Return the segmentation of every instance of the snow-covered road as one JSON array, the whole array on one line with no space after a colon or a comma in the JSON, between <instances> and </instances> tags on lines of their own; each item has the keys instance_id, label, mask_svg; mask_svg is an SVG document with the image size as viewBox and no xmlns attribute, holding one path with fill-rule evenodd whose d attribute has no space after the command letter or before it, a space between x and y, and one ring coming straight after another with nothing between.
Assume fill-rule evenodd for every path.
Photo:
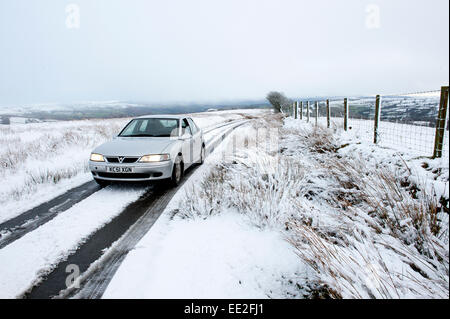
<instances>
[{"instance_id":1,"label":"snow-covered road","mask_svg":"<svg viewBox=\"0 0 450 319\"><path fill-rule=\"evenodd\" d=\"M55 210L54 215L42 222L37 215L35 220L28 221L27 226L37 222L38 227L30 227L28 231L23 231L17 238L0 248L0 298L33 297L49 297L56 294L62 289L66 288L65 280L68 274L65 267L81 250L84 254L79 265L75 262L81 271L85 270L114 242L118 239L137 221L143 216L150 206L166 193L172 193L167 197L166 204L175 193L177 189L166 191L157 190L154 186L135 186L114 185L95 191L86 198L82 198L64 211ZM206 121L206 117L197 121L201 127L207 127L205 138L209 152L224 138L222 137L227 134L237 126L242 125L244 121L222 116L222 124L218 121ZM145 226L150 228L163 209L158 205L159 212L153 212L152 221ZM133 208L133 212L126 212L129 207ZM223 125L225 118L230 122ZM62 206L66 203L62 197ZM148 229L144 230L142 237ZM59 207L57 202L54 207ZM132 246L126 248L132 250ZM105 234L100 237L99 233ZM99 241L92 245L95 240Z\"/></svg>"}]
</instances>

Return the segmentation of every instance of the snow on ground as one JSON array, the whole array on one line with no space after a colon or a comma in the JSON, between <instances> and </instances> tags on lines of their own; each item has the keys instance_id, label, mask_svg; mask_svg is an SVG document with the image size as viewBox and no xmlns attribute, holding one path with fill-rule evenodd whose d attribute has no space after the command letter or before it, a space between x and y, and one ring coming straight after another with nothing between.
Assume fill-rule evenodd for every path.
<instances>
[{"instance_id":1,"label":"snow on ground","mask_svg":"<svg viewBox=\"0 0 450 319\"><path fill-rule=\"evenodd\" d=\"M239 130L233 136L247 141L230 154L230 147L210 158L174 198L151 230L128 255L112 280L103 297L109 298L331 298L448 298L448 211L448 163L421 157L411 152L404 153L362 140L353 132L344 132L340 129L315 129L303 120L267 118ZM255 134L256 128L277 129L281 134L267 143L267 131Z\"/></svg>"},{"instance_id":2,"label":"snow on ground","mask_svg":"<svg viewBox=\"0 0 450 319\"><path fill-rule=\"evenodd\" d=\"M435 132L435 128L387 122L381 121L379 127L379 141L377 145L373 144L374 133L372 120L367 120L349 119L349 125L350 129L347 131L342 130L342 119L332 118L332 125L337 132L341 144L349 144L349 147L340 151L346 154L353 153L357 153L367 159L371 159L375 163L383 163L394 157L400 158L411 167L415 175L415 182L419 182L427 185L435 191L438 197L444 196L448 199L449 175L449 135L447 130L444 135L444 142L442 158L432 159L434 144ZM326 117L321 117L318 123L324 126L326 125ZM437 170L441 171L437 177L433 172ZM288 122L288 125L299 125L295 122ZM310 123L314 124L314 120Z\"/></svg>"},{"instance_id":3,"label":"snow on ground","mask_svg":"<svg viewBox=\"0 0 450 319\"><path fill-rule=\"evenodd\" d=\"M312 123L279 116L264 116L237 130L225 140L183 186L148 233L126 257L104 294L103 298L316 298L320 297L347 298L448 298L448 226L449 172L448 161L427 158L399 142L393 145L373 145L369 130L360 130L354 123L352 130L314 128ZM146 189L109 186L61 213L52 220L0 250L0 297L9 298L17 297L98 229L120 213L127 204L135 201ZM90 151L86 146L105 138L116 129L114 125L119 120L91 121L29 124L0 130L0 143L9 147L8 152L17 156L1 157L7 153L0 149L1 163L10 163L11 167L3 166L1 173L12 186L42 165L60 172L71 167L78 167L55 182L44 178L27 192L15 192L17 198L2 201L0 218L9 213L4 207L14 208L13 202L28 201L30 206L40 202L38 196L53 196L66 187L75 186L90 178L82 168ZM192 116L200 127L209 127L224 121L261 115L263 111L236 110L232 112L210 112ZM8 187L0 189L0 200L7 197ZM34 149L34 153L23 155L26 149Z\"/></svg>"},{"instance_id":4,"label":"snow on ground","mask_svg":"<svg viewBox=\"0 0 450 319\"><path fill-rule=\"evenodd\" d=\"M211 112L199 113L190 114L195 121L198 126L204 129L212 128L214 126L227 121L242 119L243 117L235 112L231 113L225 113L222 111L215 112Z\"/></svg>"},{"instance_id":5,"label":"snow on ground","mask_svg":"<svg viewBox=\"0 0 450 319\"><path fill-rule=\"evenodd\" d=\"M223 161L224 153L229 152L225 147L236 135L245 135L248 127L238 129L223 142L177 193L150 231L127 256L104 293L103 298L278 298L284 298L291 289L287 277L301 271L303 265L298 263L298 259L292 248L285 240L284 235L276 231L257 229L248 218L232 209L209 218L194 220L173 218L174 211L183 209L185 197L189 190L203 181L212 167Z\"/></svg>"},{"instance_id":6,"label":"snow on ground","mask_svg":"<svg viewBox=\"0 0 450 319\"><path fill-rule=\"evenodd\" d=\"M0 298L14 298L19 296L34 284L36 280L52 270L59 262L63 260L80 246L90 235L117 216L130 203L136 200L145 192L146 188L117 186L113 185L99 191L60 214L50 221L0 250Z\"/></svg>"},{"instance_id":7,"label":"snow on ground","mask_svg":"<svg viewBox=\"0 0 450 319\"><path fill-rule=\"evenodd\" d=\"M397 150L404 153L413 155L417 157L422 156L426 156L430 157L433 155L436 129L432 127L427 126L381 121L379 124L379 140L378 145ZM349 128L348 133L349 137L357 138L367 143L373 142L374 136L374 120L355 119L349 118ZM446 129L444 136L443 158L447 162L449 158L449 133ZM343 127L343 118L331 118L331 122L337 127ZM317 122L322 125L326 125L326 117L320 117ZM311 123L314 123L315 119L311 118Z\"/></svg>"},{"instance_id":8,"label":"snow on ground","mask_svg":"<svg viewBox=\"0 0 450 319\"><path fill-rule=\"evenodd\" d=\"M321 212L320 216L302 213L313 220L312 226L302 226L295 229L294 242L304 260L317 262L311 266L316 269L319 280L326 283L342 296L356 298L448 298L448 253L449 165L448 160L427 158L403 144L391 144L392 149L383 144L375 145L357 130L344 132L342 128L327 130L321 128L317 130L301 121L287 118L284 127L294 134L308 139L305 144L316 152L298 149L299 138L287 137L285 146L292 156L300 156L315 161L313 167L315 172L308 176L318 187L313 198L318 201L314 206ZM301 242L306 238L311 241L308 245ZM317 250L318 243L322 248Z\"/></svg>"},{"instance_id":9,"label":"snow on ground","mask_svg":"<svg viewBox=\"0 0 450 319\"><path fill-rule=\"evenodd\" d=\"M111 185L99 191L65 211L60 213L53 219L8 245L0 250L0 298L13 298L21 295L47 273L51 271L60 261L64 259L74 251L93 233L109 222L120 213L130 203L135 201L146 191L147 187L138 187L123 185ZM77 131L82 127L85 132L89 129L96 130L100 126L96 121L59 122L54 126L34 127L9 127L18 134L14 137L5 135L7 139L15 139L18 146L24 140L34 143L42 140L40 134L46 136L50 135L49 131L58 129L51 138L58 136L63 140L68 130ZM28 196L32 198L35 196L45 194L44 201L53 197L60 192L57 188L65 188L90 179L89 174L81 172L55 183L49 181L38 184L38 191ZM88 157L90 149L83 150L81 146L75 143L69 147L55 150L56 153L65 151L69 153L59 155L66 156L66 162L60 165L74 165L75 161L84 162ZM113 128L111 132L120 127L113 125L120 121L126 122L126 118L117 120L107 120L101 124ZM35 205L38 201L34 199L30 205L23 202L27 197L17 198L18 207L22 203L24 208ZM52 167L53 159L50 157L41 159L48 167ZM235 114L229 116L221 116L222 122L230 118L235 119ZM76 158L74 148L84 154ZM18 162L14 169L20 169L23 163ZM215 131L216 135L224 129L220 129ZM64 146L65 142L54 139L60 143ZM6 175L13 172L2 172ZM30 163L26 168L33 167ZM91 143L90 136L86 138ZM216 124L220 121L215 118Z\"/></svg>"},{"instance_id":10,"label":"snow on ground","mask_svg":"<svg viewBox=\"0 0 450 319\"><path fill-rule=\"evenodd\" d=\"M0 176L3 182L0 186L0 222L10 219L27 210L53 198L91 179L87 164L91 150L97 145L117 134L121 127L127 123L128 119L116 119L112 120L94 120L42 123L2 126L0 128Z\"/></svg>"},{"instance_id":11,"label":"snow on ground","mask_svg":"<svg viewBox=\"0 0 450 319\"><path fill-rule=\"evenodd\" d=\"M110 139L119 132L130 119L119 119L97 120L70 121L4 125L0 125L0 177L3 181L0 186L0 223L16 216L23 212L62 194L68 190L92 179L91 175L88 169L88 160L91 150L96 146ZM190 114L201 128L208 128L223 122L243 118L242 112L248 111L235 110L226 112L222 111ZM265 110L247 110L257 114Z\"/></svg>"},{"instance_id":12,"label":"snow on ground","mask_svg":"<svg viewBox=\"0 0 450 319\"><path fill-rule=\"evenodd\" d=\"M265 298L269 296L282 298L283 294L278 295L273 290L284 283L278 281L284 273L290 274L297 270L297 256L278 232L259 231L239 214L230 212L201 221L179 221L170 223L166 214L160 221L127 257L110 284L102 298Z\"/></svg>"}]
</instances>

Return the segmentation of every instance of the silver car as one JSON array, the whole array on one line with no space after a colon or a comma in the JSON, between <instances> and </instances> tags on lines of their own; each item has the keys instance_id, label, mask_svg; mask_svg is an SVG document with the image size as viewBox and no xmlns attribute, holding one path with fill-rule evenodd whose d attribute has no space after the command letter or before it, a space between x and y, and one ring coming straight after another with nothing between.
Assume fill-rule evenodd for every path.
<instances>
[{"instance_id":1,"label":"silver car","mask_svg":"<svg viewBox=\"0 0 450 319\"><path fill-rule=\"evenodd\" d=\"M89 167L95 181L101 185L105 185L113 181L148 181L165 179L170 180L171 184L175 186L179 184L186 169L195 163L203 164L205 156L205 144L202 131L190 117L175 115L152 115L139 117L130 121L114 139L101 145L94 149L90 156Z\"/></svg>"}]
</instances>

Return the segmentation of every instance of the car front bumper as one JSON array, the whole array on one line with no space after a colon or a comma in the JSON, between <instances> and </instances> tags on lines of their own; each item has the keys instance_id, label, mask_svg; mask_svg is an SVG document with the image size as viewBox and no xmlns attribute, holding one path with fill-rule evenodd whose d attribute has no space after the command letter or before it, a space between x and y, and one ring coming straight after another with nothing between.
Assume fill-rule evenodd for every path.
<instances>
[{"instance_id":1,"label":"car front bumper","mask_svg":"<svg viewBox=\"0 0 450 319\"><path fill-rule=\"evenodd\" d=\"M143 163L123 164L103 162L97 162L89 161L89 168L94 178L103 180L114 181L146 181L166 179L171 177L173 165L173 161L169 161L153 163ZM131 168L132 172L117 173L108 171L108 167L124 167Z\"/></svg>"}]
</instances>

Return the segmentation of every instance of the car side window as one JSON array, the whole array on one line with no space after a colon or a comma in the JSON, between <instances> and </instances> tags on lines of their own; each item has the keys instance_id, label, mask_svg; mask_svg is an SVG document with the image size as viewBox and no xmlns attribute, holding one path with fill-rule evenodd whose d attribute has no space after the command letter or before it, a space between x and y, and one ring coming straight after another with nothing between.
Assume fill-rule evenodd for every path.
<instances>
[{"instance_id":1,"label":"car side window","mask_svg":"<svg viewBox=\"0 0 450 319\"><path fill-rule=\"evenodd\" d=\"M184 120L183 118L182 125L182 135L186 134L187 133L191 135L192 135L192 131L188 122L186 118Z\"/></svg>"},{"instance_id":2,"label":"car side window","mask_svg":"<svg viewBox=\"0 0 450 319\"><path fill-rule=\"evenodd\" d=\"M146 129L148 124L148 120L143 120L137 125L140 125L138 130L139 132L143 132L147 130Z\"/></svg>"},{"instance_id":3,"label":"car side window","mask_svg":"<svg viewBox=\"0 0 450 319\"><path fill-rule=\"evenodd\" d=\"M194 121L190 118L188 118L188 121L190 125L191 129L193 133L193 135L197 133L199 130Z\"/></svg>"}]
</instances>

